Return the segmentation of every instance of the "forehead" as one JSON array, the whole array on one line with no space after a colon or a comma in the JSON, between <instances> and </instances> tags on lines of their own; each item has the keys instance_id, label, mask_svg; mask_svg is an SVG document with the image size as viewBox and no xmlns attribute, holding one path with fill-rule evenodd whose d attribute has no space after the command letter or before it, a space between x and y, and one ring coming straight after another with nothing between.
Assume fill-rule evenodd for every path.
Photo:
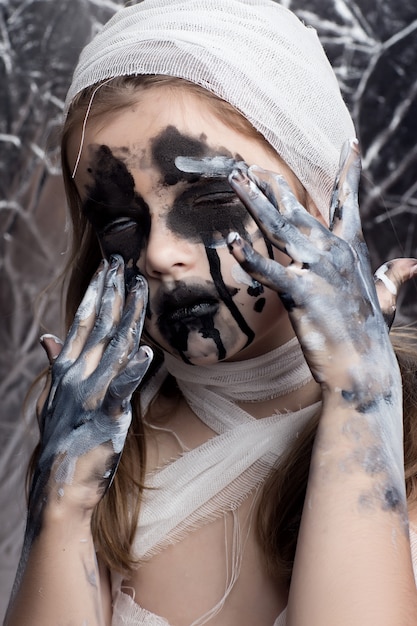
<instances>
[{"instance_id":1,"label":"forehead","mask_svg":"<svg viewBox=\"0 0 417 626\"><path fill-rule=\"evenodd\" d=\"M232 151L223 144L228 143L232 150L235 143L239 143L239 134L228 128L218 120L203 102L192 94L183 94L179 97L174 94L167 94L165 88L149 89L141 94L136 103L129 107L108 115L102 115L87 122L80 160L75 179L76 184L81 194L91 178L91 167L108 167L104 158L97 160L98 146L107 146L111 151L112 155L124 163L135 176L141 172L146 173L146 184L150 183L153 170L154 176L158 173L158 182L168 185L173 185L179 182L179 171L175 166L175 157L180 156L189 156L200 157L217 154L231 157ZM75 164L80 143L80 133L73 133L70 137L68 154L70 166ZM183 175L182 180L187 181L189 177Z\"/></svg>"},{"instance_id":2,"label":"forehead","mask_svg":"<svg viewBox=\"0 0 417 626\"><path fill-rule=\"evenodd\" d=\"M183 137L187 136L195 141L205 140L213 146L222 147L224 139L233 141L233 135L239 135L224 125L213 113L206 103L193 94L182 93L178 89L172 93L161 87L139 92L137 101L129 106L115 112L104 113L87 121L84 140L84 146L96 144L107 145L113 148L128 148L137 153L149 151L151 145L164 129L174 126L178 131L177 135L168 133L161 137L158 145L153 146L155 150L196 150L192 141L184 142ZM75 154L79 147L81 127L70 136L69 147L70 160L74 160ZM86 156L84 149L80 157Z\"/></svg>"},{"instance_id":3,"label":"forehead","mask_svg":"<svg viewBox=\"0 0 417 626\"><path fill-rule=\"evenodd\" d=\"M256 164L266 169L284 174L291 184L294 176L285 163L262 142L225 124L206 101L183 89L171 89L165 87L151 88L139 93L136 101L128 107L109 114L103 114L87 120L79 164L75 178L76 186L81 194L91 179L88 171L98 146L108 146L114 156L122 161L134 175L139 185L148 186L161 180L162 172L165 185L175 184L178 171L173 165L176 156L211 156L215 155L232 156L249 164ZM74 168L81 143L81 126L69 136L67 155L70 168Z\"/></svg>"}]
</instances>

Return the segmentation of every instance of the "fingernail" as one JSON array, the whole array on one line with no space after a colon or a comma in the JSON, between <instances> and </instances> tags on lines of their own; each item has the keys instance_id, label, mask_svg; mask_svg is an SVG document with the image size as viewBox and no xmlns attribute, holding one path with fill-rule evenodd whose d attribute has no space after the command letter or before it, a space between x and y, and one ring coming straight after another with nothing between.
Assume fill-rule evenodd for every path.
<instances>
[{"instance_id":1,"label":"fingernail","mask_svg":"<svg viewBox=\"0 0 417 626\"><path fill-rule=\"evenodd\" d=\"M239 234L237 232L233 231L234 232L230 232L227 236L227 243L230 244L234 243L234 242L239 240L240 238Z\"/></svg>"},{"instance_id":2,"label":"fingernail","mask_svg":"<svg viewBox=\"0 0 417 626\"><path fill-rule=\"evenodd\" d=\"M116 268L120 265L122 261L122 257L121 256L116 254L112 254L110 257L110 264L109 264L111 269L115 269Z\"/></svg>"},{"instance_id":3,"label":"fingernail","mask_svg":"<svg viewBox=\"0 0 417 626\"><path fill-rule=\"evenodd\" d=\"M146 283L147 284L145 279L141 274L137 274L133 280L131 286L129 290L131 292L135 292L146 287Z\"/></svg>"},{"instance_id":4,"label":"fingernail","mask_svg":"<svg viewBox=\"0 0 417 626\"><path fill-rule=\"evenodd\" d=\"M141 349L145 354L148 359L153 359L154 354L152 349L148 346L147 345L143 345L142 344Z\"/></svg>"},{"instance_id":5,"label":"fingernail","mask_svg":"<svg viewBox=\"0 0 417 626\"><path fill-rule=\"evenodd\" d=\"M63 343L59 338L52 334L46 333L44 333L44 334L40 336L39 340L41 344L44 344L45 339L50 339L54 341L59 345L63 346Z\"/></svg>"},{"instance_id":6,"label":"fingernail","mask_svg":"<svg viewBox=\"0 0 417 626\"><path fill-rule=\"evenodd\" d=\"M242 171L238 169L234 169L230 175L229 176L229 180L242 183L246 181L247 177Z\"/></svg>"},{"instance_id":7,"label":"fingernail","mask_svg":"<svg viewBox=\"0 0 417 626\"><path fill-rule=\"evenodd\" d=\"M49 340L55 342L55 344L61 347L63 346L63 342L59 338L54 335L48 333L44 333L39 339L41 345L45 351L51 365L57 358L59 356L60 350L54 355L54 349L50 343L48 347L48 343L44 340Z\"/></svg>"},{"instance_id":8,"label":"fingernail","mask_svg":"<svg viewBox=\"0 0 417 626\"><path fill-rule=\"evenodd\" d=\"M232 232L228 234L226 241L229 248L231 250L234 244L238 244L238 246L241 242L241 238L237 232Z\"/></svg>"}]
</instances>

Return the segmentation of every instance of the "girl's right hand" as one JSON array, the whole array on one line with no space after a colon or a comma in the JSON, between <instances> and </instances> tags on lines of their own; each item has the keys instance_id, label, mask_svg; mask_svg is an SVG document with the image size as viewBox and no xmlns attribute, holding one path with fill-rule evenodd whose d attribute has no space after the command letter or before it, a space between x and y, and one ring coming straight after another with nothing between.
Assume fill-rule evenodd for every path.
<instances>
[{"instance_id":1,"label":"girl's right hand","mask_svg":"<svg viewBox=\"0 0 417 626\"><path fill-rule=\"evenodd\" d=\"M39 528L44 507L55 503L64 504L91 513L109 485L116 470L131 420L131 396L145 375L152 358L152 351L146 346L139 346L146 308L147 285L143 277L138 275L125 300L124 265L122 257L114 256L108 262L104 259L92 280L78 309L74 321L64 344L52 336L45 336L42 341L51 363L47 396L40 410L41 435L40 452L33 479L29 502L29 535L31 525Z\"/></svg>"}]
</instances>

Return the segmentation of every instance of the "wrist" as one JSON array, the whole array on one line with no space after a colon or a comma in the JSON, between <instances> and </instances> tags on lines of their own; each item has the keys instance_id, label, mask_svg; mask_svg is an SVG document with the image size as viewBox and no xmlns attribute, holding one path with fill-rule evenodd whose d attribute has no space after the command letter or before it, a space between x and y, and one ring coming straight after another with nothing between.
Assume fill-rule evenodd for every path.
<instances>
[{"instance_id":1,"label":"wrist","mask_svg":"<svg viewBox=\"0 0 417 626\"><path fill-rule=\"evenodd\" d=\"M83 530L90 530L92 517L94 511L94 507L92 508L64 495L57 496L50 494L44 505L42 516L42 521L45 526L54 525L58 525L64 527Z\"/></svg>"},{"instance_id":2,"label":"wrist","mask_svg":"<svg viewBox=\"0 0 417 626\"><path fill-rule=\"evenodd\" d=\"M402 400L401 387L395 385L381 389L371 385L346 388L335 388L323 390L323 406L321 418L319 423L316 449L318 456L326 457L326 462L334 458L345 470L348 466L352 472L354 467L374 478L381 477L388 469L403 481L403 445Z\"/></svg>"},{"instance_id":3,"label":"wrist","mask_svg":"<svg viewBox=\"0 0 417 626\"><path fill-rule=\"evenodd\" d=\"M401 410L401 390L396 391L389 387L377 389L375 386L357 385L346 385L346 387L336 387L322 386L323 411L331 410L335 410L369 416L377 413L383 408L391 407L395 410L395 406Z\"/></svg>"},{"instance_id":4,"label":"wrist","mask_svg":"<svg viewBox=\"0 0 417 626\"><path fill-rule=\"evenodd\" d=\"M339 372L335 368L333 379L322 382L322 390L323 406L365 415L377 414L381 410L397 410L402 411L402 384L400 372L397 363L392 363L390 368L382 368L383 363L378 371L376 368L358 366Z\"/></svg>"},{"instance_id":5,"label":"wrist","mask_svg":"<svg viewBox=\"0 0 417 626\"><path fill-rule=\"evenodd\" d=\"M81 483L77 482L67 483L53 482L52 486L49 486L45 503L45 507L49 514L57 517L70 515L73 519L83 520L90 522L95 509L102 497L104 492L104 484L96 482Z\"/></svg>"},{"instance_id":6,"label":"wrist","mask_svg":"<svg viewBox=\"0 0 417 626\"><path fill-rule=\"evenodd\" d=\"M114 453L110 455L105 447L100 447L72 460L73 465L68 473L69 462L62 471L62 467L67 460L65 455L60 455L55 458L50 467L38 474L32 488L30 503L35 510L42 501L42 509L54 516L69 515L75 518L91 520L95 508L103 496L111 482L116 462Z\"/></svg>"}]
</instances>

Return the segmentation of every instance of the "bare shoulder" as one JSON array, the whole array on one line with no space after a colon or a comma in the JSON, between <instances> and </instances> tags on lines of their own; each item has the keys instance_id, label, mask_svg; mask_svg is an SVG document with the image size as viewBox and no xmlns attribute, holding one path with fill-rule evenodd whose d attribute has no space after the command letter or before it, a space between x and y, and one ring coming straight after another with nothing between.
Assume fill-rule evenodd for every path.
<instances>
[{"instance_id":1,"label":"bare shoulder","mask_svg":"<svg viewBox=\"0 0 417 626\"><path fill-rule=\"evenodd\" d=\"M110 573L107 567L99 556L97 556L98 567L100 580L100 587L101 601L103 609L103 613L104 623L105 626L111 626L112 618L112 601L111 592Z\"/></svg>"}]
</instances>

